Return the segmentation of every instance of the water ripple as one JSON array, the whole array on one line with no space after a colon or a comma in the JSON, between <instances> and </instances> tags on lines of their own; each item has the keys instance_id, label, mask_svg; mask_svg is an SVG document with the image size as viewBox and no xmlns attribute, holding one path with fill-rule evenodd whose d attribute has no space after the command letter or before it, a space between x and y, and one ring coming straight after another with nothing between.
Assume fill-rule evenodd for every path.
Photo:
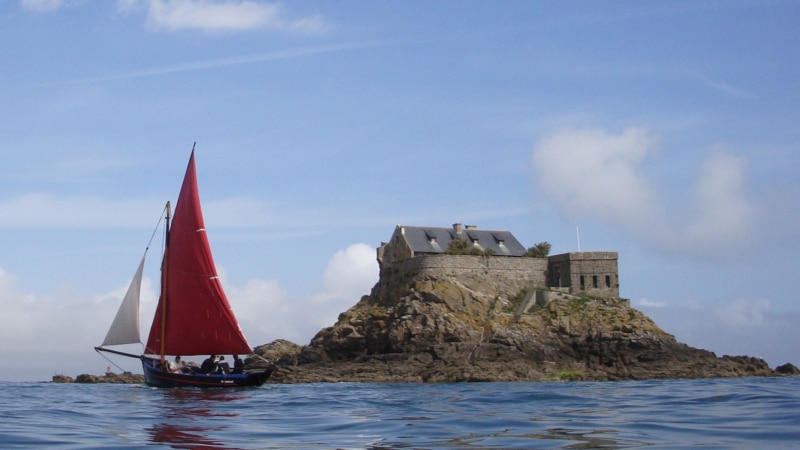
<instances>
[{"instance_id":1,"label":"water ripple","mask_svg":"<svg viewBox=\"0 0 800 450\"><path fill-rule=\"evenodd\" d=\"M311 448L395 449L412 448L668 448L701 446L705 448L791 448L800 443L800 378L688 380L591 383L377 384L339 383L335 384L269 385L257 389L233 390L156 389L129 385L67 385L44 383L0 383L0 448L44 447L65 448L236 448L244 449Z\"/></svg>"}]
</instances>

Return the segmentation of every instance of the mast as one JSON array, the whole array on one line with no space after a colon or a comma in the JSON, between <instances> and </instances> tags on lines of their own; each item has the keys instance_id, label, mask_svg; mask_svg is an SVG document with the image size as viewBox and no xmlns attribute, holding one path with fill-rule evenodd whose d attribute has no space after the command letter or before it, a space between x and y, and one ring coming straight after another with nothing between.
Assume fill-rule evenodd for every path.
<instances>
[{"instance_id":1,"label":"mast","mask_svg":"<svg viewBox=\"0 0 800 450\"><path fill-rule=\"evenodd\" d=\"M167 201L166 206L165 229L165 248L162 263L161 295L162 299L161 304L161 332L160 355L160 359L162 364L166 362L165 356L167 308L167 280L170 233L170 221L171 211L170 202Z\"/></svg>"}]
</instances>

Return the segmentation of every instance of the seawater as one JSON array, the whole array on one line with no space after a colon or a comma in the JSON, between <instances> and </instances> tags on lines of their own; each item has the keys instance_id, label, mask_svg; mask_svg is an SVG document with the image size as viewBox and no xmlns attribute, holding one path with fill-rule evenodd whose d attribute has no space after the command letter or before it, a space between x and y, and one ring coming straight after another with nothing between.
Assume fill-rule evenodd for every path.
<instances>
[{"instance_id":1,"label":"seawater","mask_svg":"<svg viewBox=\"0 0 800 450\"><path fill-rule=\"evenodd\" d=\"M404 448L724 448L800 448L800 377L611 382L414 384L410 383L386 384L358 383L273 385L237 390L159 389L138 385L93 385L36 383L0 383L0 448L221 448L260 449L293 448L399 449Z\"/></svg>"}]
</instances>

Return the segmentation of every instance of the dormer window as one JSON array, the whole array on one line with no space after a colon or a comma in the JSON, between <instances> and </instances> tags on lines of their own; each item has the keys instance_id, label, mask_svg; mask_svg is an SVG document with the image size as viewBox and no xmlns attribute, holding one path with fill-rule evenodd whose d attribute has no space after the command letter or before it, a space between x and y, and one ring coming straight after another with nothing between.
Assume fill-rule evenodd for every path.
<instances>
[{"instance_id":1,"label":"dormer window","mask_svg":"<svg viewBox=\"0 0 800 450\"><path fill-rule=\"evenodd\" d=\"M431 244L436 244L437 240L435 234L432 232L434 231L425 230L425 233L426 237Z\"/></svg>"}]
</instances>

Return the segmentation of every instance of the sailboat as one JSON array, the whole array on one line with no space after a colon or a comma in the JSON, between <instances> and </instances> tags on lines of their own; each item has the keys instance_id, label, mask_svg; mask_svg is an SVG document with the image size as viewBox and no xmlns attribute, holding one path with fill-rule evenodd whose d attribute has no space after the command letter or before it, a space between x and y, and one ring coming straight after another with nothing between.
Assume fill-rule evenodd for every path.
<instances>
[{"instance_id":1,"label":"sailboat","mask_svg":"<svg viewBox=\"0 0 800 450\"><path fill-rule=\"evenodd\" d=\"M141 343L139 327L139 294L145 257L141 261L104 341L96 350L141 359L146 384L155 387L234 387L262 385L272 373L272 368L233 374L223 370L201 373L193 367L174 372L169 369L168 357L202 355L206 357L221 355L248 355L253 353L241 330L218 277L206 232L199 198L193 147L173 216L170 225L170 202L166 203L164 251L161 268L161 288L160 297L143 353L139 355L108 348L110 346Z\"/></svg>"}]
</instances>

